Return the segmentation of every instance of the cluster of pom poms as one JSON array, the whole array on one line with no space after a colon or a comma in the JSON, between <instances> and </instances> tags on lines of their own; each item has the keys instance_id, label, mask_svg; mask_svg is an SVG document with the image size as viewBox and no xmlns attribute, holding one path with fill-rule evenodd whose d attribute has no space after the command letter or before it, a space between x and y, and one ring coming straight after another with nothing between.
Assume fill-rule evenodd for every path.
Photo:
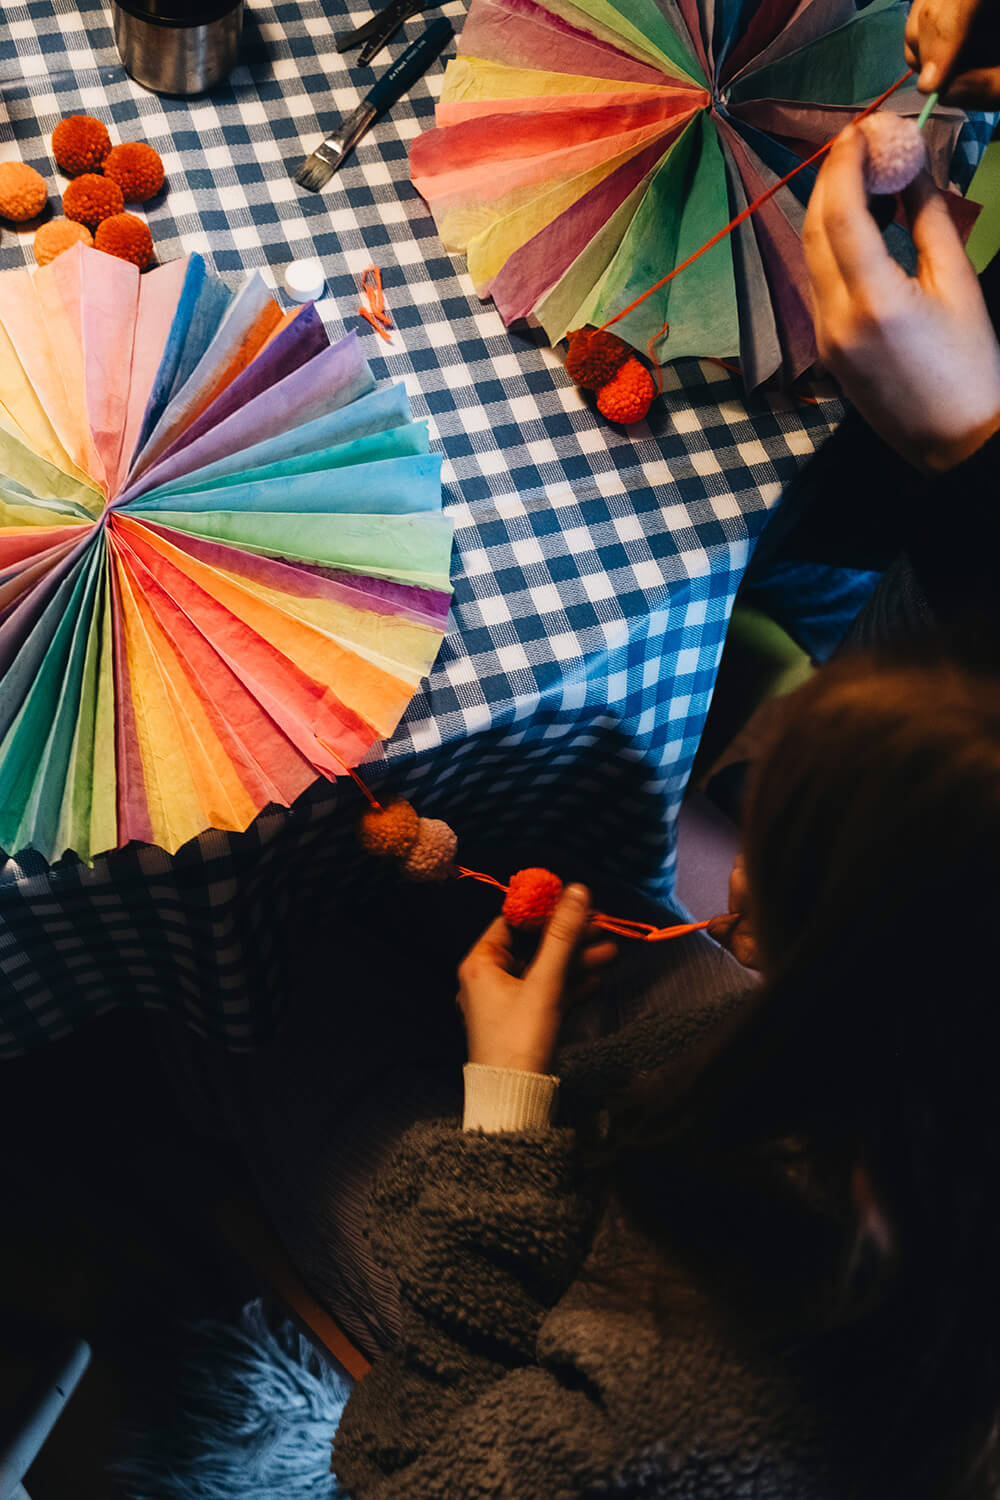
<instances>
[{"instance_id":1,"label":"cluster of pom poms","mask_svg":"<svg viewBox=\"0 0 1000 1500\"><path fill-rule=\"evenodd\" d=\"M610 420L624 425L644 419L655 394L655 387L652 377L624 340L607 330L584 328L569 332L566 369L574 383L596 393L598 410Z\"/></svg>"},{"instance_id":2,"label":"cluster of pom poms","mask_svg":"<svg viewBox=\"0 0 1000 1500\"><path fill-rule=\"evenodd\" d=\"M38 172L27 164L17 161L0 163L0 217L18 223L29 221L41 213L47 201L48 193L44 180Z\"/></svg>"},{"instance_id":3,"label":"cluster of pom poms","mask_svg":"<svg viewBox=\"0 0 1000 1500\"><path fill-rule=\"evenodd\" d=\"M114 146L107 128L99 119L86 115L71 115L58 122L51 136L52 152L61 171L71 179L63 195L63 217L40 225L33 240L37 264L46 265L79 242L129 261L144 271L153 261L153 241L147 224L124 210L126 203L145 202L156 196L164 185L164 165L158 153L146 143L133 141ZM0 216L24 221L38 216L48 199L44 179L25 163L0 164Z\"/></svg>"},{"instance_id":4,"label":"cluster of pom poms","mask_svg":"<svg viewBox=\"0 0 1000 1500\"><path fill-rule=\"evenodd\" d=\"M886 111L879 111L863 119L858 126L864 137L866 148L864 175L866 191L872 195L890 195L900 192L914 180L926 163L926 151L923 138L915 121Z\"/></svg>"},{"instance_id":5,"label":"cluster of pom poms","mask_svg":"<svg viewBox=\"0 0 1000 1500\"><path fill-rule=\"evenodd\" d=\"M531 867L518 872L511 877L502 910L504 917L511 926L531 930L540 929L546 922L560 900L563 890L563 882L550 871L537 867Z\"/></svg>"},{"instance_id":6,"label":"cluster of pom poms","mask_svg":"<svg viewBox=\"0 0 1000 1500\"><path fill-rule=\"evenodd\" d=\"M457 850L457 834L442 820L421 818L406 800L398 800L381 807L370 807L361 817L358 832L360 844L370 854L398 859L404 878L420 883L445 881L452 872Z\"/></svg>"},{"instance_id":7,"label":"cluster of pom poms","mask_svg":"<svg viewBox=\"0 0 1000 1500\"><path fill-rule=\"evenodd\" d=\"M83 115L72 115L59 122L52 134L52 150L58 166L69 177L101 173L118 187L125 202L145 202L155 196L164 184L164 168L159 154L145 142L130 142L113 146L106 126L94 117Z\"/></svg>"}]
</instances>

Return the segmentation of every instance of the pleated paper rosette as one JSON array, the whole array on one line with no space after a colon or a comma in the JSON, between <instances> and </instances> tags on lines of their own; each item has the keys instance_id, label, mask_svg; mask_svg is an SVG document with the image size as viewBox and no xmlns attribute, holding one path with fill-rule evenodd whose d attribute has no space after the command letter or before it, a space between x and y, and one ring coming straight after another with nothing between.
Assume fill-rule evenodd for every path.
<instances>
[{"instance_id":1,"label":"pleated paper rosette","mask_svg":"<svg viewBox=\"0 0 1000 1500\"><path fill-rule=\"evenodd\" d=\"M472 0L455 61L448 65L434 129L415 140L411 152L411 180L428 202L447 250L464 253L479 296L491 296L507 325L523 318L541 325L552 345L578 327L603 325L680 263L895 82L902 72L906 4L877 0L861 10L847 0ZM644 355L651 340L659 363L690 355L740 359L748 387L775 376L790 383L817 359L800 236L814 169L806 169L728 236L614 326L614 331ZM944 187L964 114L939 110L925 129L932 171ZM891 97L885 107L915 117L923 102L912 84Z\"/></svg>"},{"instance_id":2,"label":"pleated paper rosette","mask_svg":"<svg viewBox=\"0 0 1000 1500\"><path fill-rule=\"evenodd\" d=\"M0 846L12 855L30 847L52 862L70 850L84 860L137 839L173 851L207 828L243 830L267 804L291 804L319 775L340 776L393 730L440 647L449 607L452 524L441 512L440 459L429 452L426 424L413 421L401 386L377 389L354 333L332 344L313 305L284 313L256 273L234 294L194 255L140 275L127 263L80 245L33 274L19 270L0 274Z\"/></svg>"}]
</instances>

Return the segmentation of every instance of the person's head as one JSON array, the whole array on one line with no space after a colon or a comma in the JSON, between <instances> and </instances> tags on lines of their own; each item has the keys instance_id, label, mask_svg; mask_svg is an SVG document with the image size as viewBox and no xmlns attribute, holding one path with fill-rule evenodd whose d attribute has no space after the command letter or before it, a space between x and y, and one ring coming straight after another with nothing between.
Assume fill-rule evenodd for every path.
<instances>
[{"instance_id":1,"label":"person's head","mask_svg":"<svg viewBox=\"0 0 1000 1500\"><path fill-rule=\"evenodd\" d=\"M860 1219L885 1227L876 1247L886 1258L890 1296L923 1323L917 1340L927 1396L950 1364L950 1391L977 1429L972 1445L982 1455L1000 1395L1000 1322L992 1308L1000 1242L995 1196L1000 1192L1000 963L994 938L1000 924L1000 680L945 664L906 665L856 657L824 670L788 700L786 714L749 787L743 838L751 905L764 979L750 1014L705 1065L687 1097L686 1129L668 1109L658 1126L661 1143L699 1137L700 1150L724 1155L791 1137L807 1141L853 1194Z\"/></svg>"}]
</instances>

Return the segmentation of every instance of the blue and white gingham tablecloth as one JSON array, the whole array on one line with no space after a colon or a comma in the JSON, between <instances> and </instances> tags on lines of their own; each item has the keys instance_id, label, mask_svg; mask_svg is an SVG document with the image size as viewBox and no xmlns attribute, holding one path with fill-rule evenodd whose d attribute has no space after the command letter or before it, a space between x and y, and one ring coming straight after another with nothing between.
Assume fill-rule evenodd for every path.
<instances>
[{"instance_id":1,"label":"blue and white gingham tablecloth","mask_svg":"<svg viewBox=\"0 0 1000 1500\"><path fill-rule=\"evenodd\" d=\"M809 407L779 395L744 402L739 383L715 365L690 361L671 368L648 425L617 431L588 408L552 352L508 331L443 249L407 174L408 143L431 122L443 61L377 125L325 194L313 196L293 185L294 169L427 22L419 16L369 70L335 51L331 32L367 18L364 0L348 12L313 0L250 1L242 61L229 82L202 100L161 99L128 80L118 61L107 9L97 0L28 0L0 11L0 160L21 157L62 190L47 143L58 118L87 111L106 119L115 140L145 138L163 155L169 189L148 213L159 260L197 250L226 278L258 267L278 280L289 259L319 255L331 295L321 306L333 333L356 322L356 276L372 261L382 267L388 303L399 332L392 350L370 335L368 351L376 377L402 379L443 453L446 503L457 524L451 630L432 673L368 781L411 797L424 815L445 817L464 838L535 839L540 863L550 841L601 856L608 873L666 897L673 887L676 818L709 704L733 598L755 542L786 481L840 418L836 400ZM86 867L68 861L51 870L29 856L0 865L0 1057L13 1055L118 1004L164 1006L237 1049L265 1036L281 1004L288 956L306 925L321 921L345 881L364 878L350 829L359 801L351 786L321 783L288 812L264 813L245 835L206 834L173 857L136 845ZM3 228L0 268L31 264L30 235ZM970 170L982 146L971 128L962 144ZM463 7L451 0L443 9L460 26Z\"/></svg>"}]
</instances>

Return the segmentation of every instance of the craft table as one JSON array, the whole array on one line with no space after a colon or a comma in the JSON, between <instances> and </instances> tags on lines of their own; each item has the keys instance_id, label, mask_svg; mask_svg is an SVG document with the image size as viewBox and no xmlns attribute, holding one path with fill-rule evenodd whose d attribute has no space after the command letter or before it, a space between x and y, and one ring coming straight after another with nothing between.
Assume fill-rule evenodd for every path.
<instances>
[{"instance_id":1,"label":"craft table","mask_svg":"<svg viewBox=\"0 0 1000 1500\"><path fill-rule=\"evenodd\" d=\"M442 248L426 208L407 180L407 146L431 121L444 60L364 140L352 161L320 196L293 184L296 166L427 21L417 17L369 70L335 51L331 31L366 19L366 4L347 11L312 0L250 1L241 63L228 83L201 100L165 99L146 92L124 75L101 0L33 0L4 6L0 24L0 160L18 156L43 172L54 196L63 188L48 146L57 119L74 112L98 113L117 140L145 138L163 155L169 190L144 211L160 261L197 250L226 278L259 267L278 283L288 260L314 254L323 261L330 296L320 305L333 333L355 324L360 270L376 262L398 331L390 347L364 334L375 377L401 379L444 455L445 501L456 521L451 629L429 680L366 777L372 786L410 796L425 816L445 816L465 841L488 836L535 839L540 863L550 841L602 854L608 872L663 897L673 889L676 818L705 719L734 596L752 549L785 483L840 418L836 400L807 405L777 394L744 401L739 382L715 365L688 361L666 370L666 392L646 423L624 432L600 419L569 381L558 356L529 335L510 335ZM50 870L30 854L0 866L0 1058L64 1034L83 1019L125 1002L167 1007L237 1049L265 1036L281 1002L285 961L300 928L319 920L363 864L351 835L359 794L348 782L318 784L290 811L265 812L244 835L206 834L175 856L133 845L85 867L69 860ZM32 264L30 233L2 230L0 268ZM969 127L962 144L970 169L981 148ZM461 6L444 6L459 28Z\"/></svg>"}]
</instances>

